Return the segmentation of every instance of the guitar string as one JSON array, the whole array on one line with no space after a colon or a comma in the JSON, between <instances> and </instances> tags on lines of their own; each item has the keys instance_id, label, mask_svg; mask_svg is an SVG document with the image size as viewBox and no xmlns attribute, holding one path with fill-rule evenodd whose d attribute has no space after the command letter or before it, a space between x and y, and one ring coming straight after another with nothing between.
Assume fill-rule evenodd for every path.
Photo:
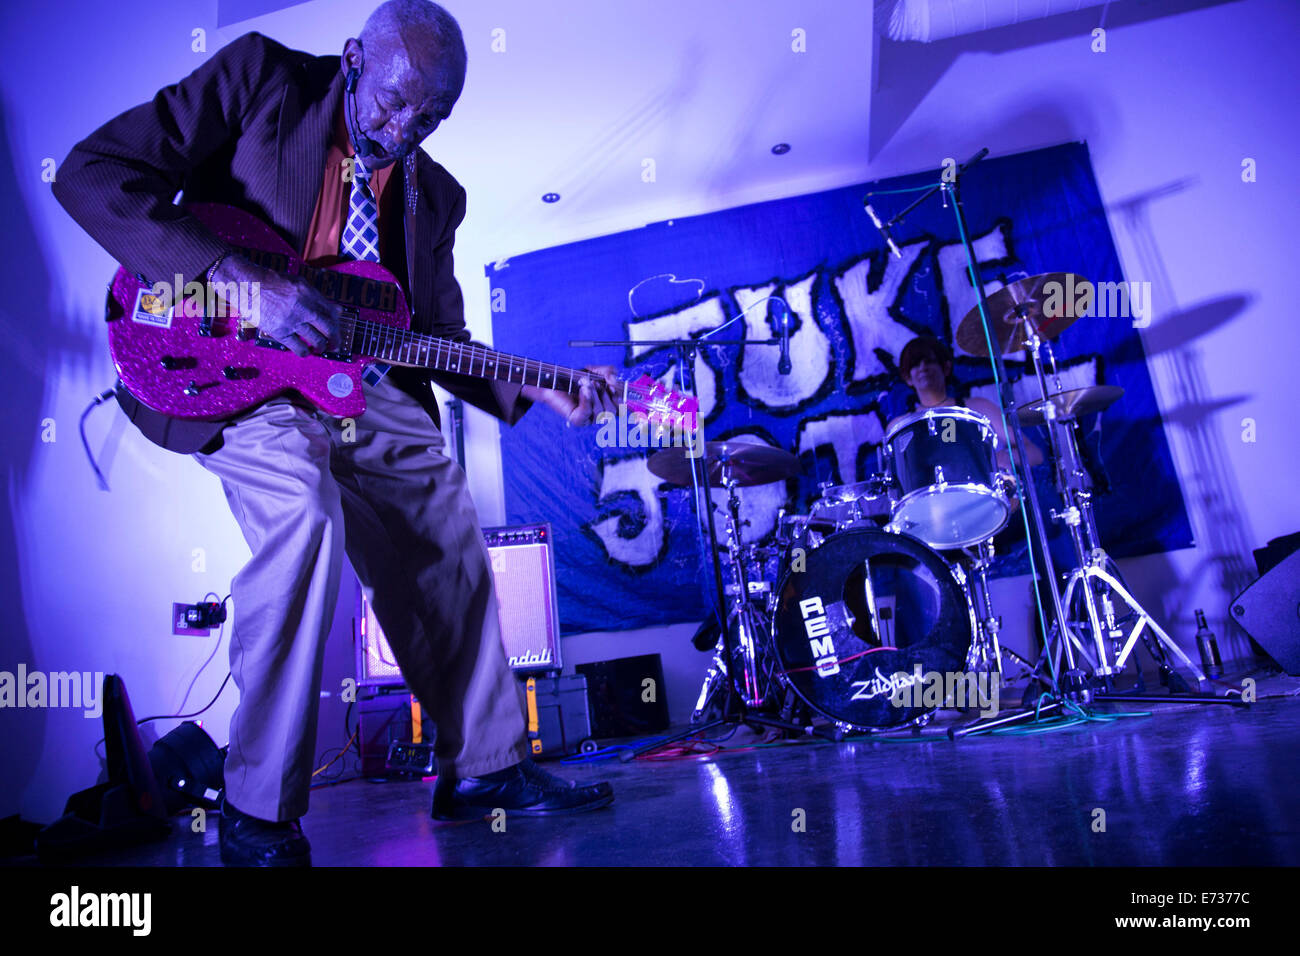
<instances>
[{"instance_id":1,"label":"guitar string","mask_svg":"<svg viewBox=\"0 0 1300 956\"><path fill-rule=\"evenodd\" d=\"M485 376L490 363L495 373L503 367L520 375L522 385L534 374L529 366L536 366L536 386L541 387L555 387L563 377L569 379L565 391L573 392L579 380L591 373L493 350L473 343L462 343L368 321L362 322L358 316L349 316L351 322L348 337L353 343L354 352L380 359L402 362L404 350L406 360L419 365L411 350L418 357L422 351L425 362L430 360L429 351L433 350L432 360L440 370L469 374L477 363ZM651 393L644 387L628 382L628 395L642 401L649 398ZM543 373L550 381L550 385L542 386ZM461 372L466 365L470 371ZM450 364L454 355L455 365Z\"/></svg>"},{"instance_id":2,"label":"guitar string","mask_svg":"<svg viewBox=\"0 0 1300 956\"><path fill-rule=\"evenodd\" d=\"M520 374L524 384L529 374L529 365L537 365L538 388L544 371L549 365L551 371L545 373L554 387L562 377L568 379L566 390L572 393L580 379L588 374L570 368L497 351L471 343L461 343L373 322L363 322L354 310L346 310L343 316L343 338L352 343L354 353L401 362L401 358L395 353L400 350L424 352L424 360L429 361L428 351L432 348L434 362L444 361L443 370L459 372L463 363L472 369L477 360L485 376L490 356L494 372L503 366ZM650 400L651 391L635 383L627 383L627 395L636 400ZM454 353L459 353L454 368L449 364ZM441 354L444 349L448 352L445 358ZM467 364L460 361L467 356ZM415 362L408 354L407 360Z\"/></svg>"}]
</instances>

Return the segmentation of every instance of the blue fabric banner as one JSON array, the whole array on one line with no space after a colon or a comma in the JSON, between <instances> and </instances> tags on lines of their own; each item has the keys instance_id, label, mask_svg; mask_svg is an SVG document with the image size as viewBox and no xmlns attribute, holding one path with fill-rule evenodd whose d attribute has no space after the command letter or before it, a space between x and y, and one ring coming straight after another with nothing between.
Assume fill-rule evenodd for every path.
<instances>
[{"instance_id":1,"label":"blue fabric banner","mask_svg":"<svg viewBox=\"0 0 1300 956\"><path fill-rule=\"evenodd\" d=\"M976 301L954 215L935 195L894 232L903 258L889 255L861 205L868 189L883 219L902 209L916 194L882 192L934 184L939 174L930 172L687 218L523 255L490 265L495 345L500 350L576 367L612 363L629 379L644 374L677 384L676 353L635 343L677 337L774 338L785 301L791 313L791 375L779 375L777 347L704 346L695 361L701 421L710 441L741 435L797 454L802 471L797 479L742 490L745 541L773 541L779 509L805 514L821 482L859 482L877 469L877 452L888 420L909 410L915 397L896 375L899 351L915 334L932 333L952 345L956 326ZM703 557L689 490L666 485L645 467L651 448L603 447L596 428L566 430L560 417L535 410L501 435L507 522L549 521L553 525L561 623L565 633L633 628L705 617L708 559ZM1119 403L1081 423L1113 490L1097 498L1100 533L1112 556L1123 557L1191 546L1192 536L1136 327L1150 320L1150 295L1131 300L1144 315L1083 317L1053 342L1065 388L1107 383L1125 389ZM983 282L989 292L1017 279L1049 272L1073 272L1098 284L1123 280L1085 145L1069 144L981 162L963 177L962 196ZM955 350L954 393L997 399L990 361ZM996 539L998 575L1028 572L1023 522L1018 513ZM1018 352L1006 358L1018 403L1037 397L1037 385ZM1061 507L1045 464L1034 475L1044 508ZM1052 548L1061 568L1074 564L1063 527L1052 524ZM573 340L625 340L626 348L570 349ZM1027 434L1045 448L1041 428Z\"/></svg>"}]
</instances>

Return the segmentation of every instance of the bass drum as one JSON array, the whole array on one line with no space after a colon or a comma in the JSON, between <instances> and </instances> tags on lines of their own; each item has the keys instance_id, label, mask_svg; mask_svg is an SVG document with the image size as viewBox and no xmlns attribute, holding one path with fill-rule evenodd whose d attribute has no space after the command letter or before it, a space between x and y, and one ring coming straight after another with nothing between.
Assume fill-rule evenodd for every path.
<instances>
[{"instance_id":1,"label":"bass drum","mask_svg":"<svg viewBox=\"0 0 1300 956\"><path fill-rule=\"evenodd\" d=\"M788 567L778 587L773 624L773 647L783 682L812 709L835 722L857 730L882 729L913 723L933 710L922 705L922 684L917 683L915 672L944 674L963 670L974 632L973 611L951 568L938 554L910 535L867 529L832 534L822 545ZM907 697L910 685L916 685L914 700Z\"/></svg>"}]
</instances>

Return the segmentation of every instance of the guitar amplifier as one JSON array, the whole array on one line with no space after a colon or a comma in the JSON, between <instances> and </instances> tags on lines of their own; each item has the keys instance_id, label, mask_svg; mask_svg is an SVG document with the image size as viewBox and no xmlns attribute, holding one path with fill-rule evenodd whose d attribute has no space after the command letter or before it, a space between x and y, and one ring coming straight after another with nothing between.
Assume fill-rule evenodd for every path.
<instances>
[{"instance_id":1,"label":"guitar amplifier","mask_svg":"<svg viewBox=\"0 0 1300 956\"><path fill-rule=\"evenodd\" d=\"M550 524L544 523L484 529L492 569L503 647L512 670L522 673L559 671L561 666L558 613ZM363 593L359 590L359 630L356 648L358 684L362 686L401 686L404 679L380 625Z\"/></svg>"}]
</instances>

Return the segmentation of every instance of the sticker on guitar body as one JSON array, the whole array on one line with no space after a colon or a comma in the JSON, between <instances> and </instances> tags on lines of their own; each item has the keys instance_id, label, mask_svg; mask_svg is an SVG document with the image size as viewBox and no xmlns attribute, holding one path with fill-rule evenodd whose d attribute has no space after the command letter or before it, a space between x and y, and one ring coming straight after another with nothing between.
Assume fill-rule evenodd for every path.
<instances>
[{"instance_id":1,"label":"sticker on guitar body","mask_svg":"<svg viewBox=\"0 0 1300 956\"><path fill-rule=\"evenodd\" d=\"M155 294L151 288L141 288L137 293L136 299L132 313L133 321L162 328L171 328L173 312L169 296Z\"/></svg>"}]
</instances>

